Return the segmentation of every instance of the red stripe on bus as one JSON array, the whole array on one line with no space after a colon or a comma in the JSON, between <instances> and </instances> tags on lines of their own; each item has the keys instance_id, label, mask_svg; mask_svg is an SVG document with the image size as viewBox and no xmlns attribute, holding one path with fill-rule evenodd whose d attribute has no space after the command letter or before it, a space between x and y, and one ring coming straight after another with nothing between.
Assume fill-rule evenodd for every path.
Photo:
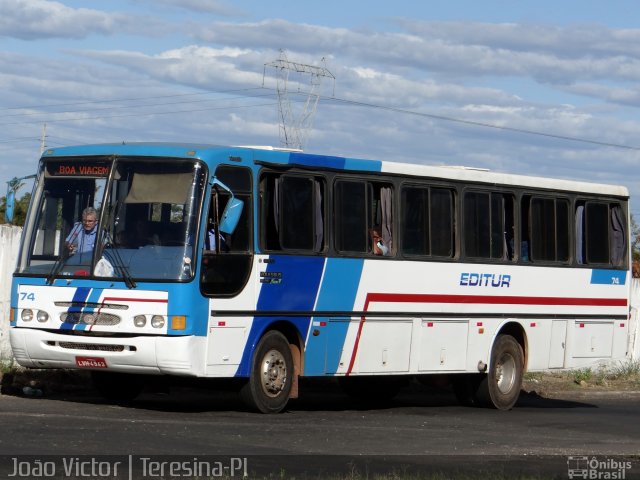
<instances>
[{"instance_id":1,"label":"red stripe on bus","mask_svg":"<svg viewBox=\"0 0 640 480\"><path fill-rule=\"evenodd\" d=\"M621 298L587 298L565 297L541 297L519 296L500 296L466 295L422 294L400 294L372 293L367 295L367 304L371 302L388 303L442 303L465 304L541 305L568 306L627 306L627 299Z\"/></svg>"},{"instance_id":2,"label":"red stripe on bus","mask_svg":"<svg viewBox=\"0 0 640 480\"><path fill-rule=\"evenodd\" d=\"M617 298L588 298L566 297L541 297L519 296L500 296L424 294L369 293L366 297L363 311L367 313L370 302L385 303L435 303L468 304L513 305L542 305L565 306L590 306L613 307L624 307L628 305L627 299ZM363 315L360 320L353 350L346 376L352 372L364 323L367 318Z\"/></svg>"}]
</instances>

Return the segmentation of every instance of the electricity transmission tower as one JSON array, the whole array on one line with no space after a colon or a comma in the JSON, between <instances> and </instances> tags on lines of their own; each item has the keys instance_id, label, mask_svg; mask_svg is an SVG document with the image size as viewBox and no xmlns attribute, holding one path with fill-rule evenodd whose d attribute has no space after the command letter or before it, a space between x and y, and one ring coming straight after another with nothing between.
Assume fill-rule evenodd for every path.
<instances>
[{"instance_id":1,"label":"electricity transmission tower","mask_svg":"<svg viewBox=\"0 0 640 480\"><path fill-rule=\"evenodd\" d=\"M330 78L333 82L335 89L335 77L325 66L321 67L292 62L287 59L285 52L281 50L279 60L264 64L263 83L267 67L276 69L277 75L277 89L280 121L279 126L280 142L282 146L287 148L302 149L304 146L312 126L320 96L320 89L323 78ZM298 97L297 108L293 109L292 96ZM304 99L304 103L300 105L300 98ZM325 65L325 58L320 61Z\"/></svg>"}]
</instances>

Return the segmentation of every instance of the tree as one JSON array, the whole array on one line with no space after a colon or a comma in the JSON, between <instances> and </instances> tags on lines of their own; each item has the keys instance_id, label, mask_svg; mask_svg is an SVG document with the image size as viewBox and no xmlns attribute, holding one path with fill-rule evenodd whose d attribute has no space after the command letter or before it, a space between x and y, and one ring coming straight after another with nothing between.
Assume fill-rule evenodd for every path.
<instances>
[{"instance_id":1,"label":"tree","mask_svg":"<svg viewBox=\"0 0 640 480\"><path fill-rule=\"evenodd\" d=\"M640 228L631 214L631 237L632 259L635 262L640 262Z\"/></svg>"},{"instance_id":2,"label":"tree","mask_svg":"<svg viewBox=\"0 0 640 480\"><path fill-rule=\"evenodd\" d=\"M25 221L27 211L32 193L26 192L20 199L15 201L13 225L19 226L23 226ZM4 222L4 217L6 209L6 196L0 197L0 221Z\"/></svg>"}]
</instances>

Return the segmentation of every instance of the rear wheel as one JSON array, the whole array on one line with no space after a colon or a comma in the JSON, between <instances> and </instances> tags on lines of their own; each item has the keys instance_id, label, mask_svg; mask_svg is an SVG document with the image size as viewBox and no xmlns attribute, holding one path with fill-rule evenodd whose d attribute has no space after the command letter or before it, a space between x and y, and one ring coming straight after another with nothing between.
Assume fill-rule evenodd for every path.
<instances>
[{"instance_id":1,"label":"rear wheel","mask_svg":"<svg viewBox=\"0 0 640 480\"><path fill-rule=\"evenodd\" d=\"M275 331L269 331L261 339L254 353L250 377L240 391L241 396L247 405L263 413L277 413L283 410L288 402L292 386L293 360L289 343L282 333Z\"/></svg>"},{"instance_id":2,"label":"rear wheel","mask_svg":"<svg viewBox=\"0 0 640 480\"><path fill-rule=\"evenodd\" d=\"M489 370L486 376L480 384L477 393L477 398L483 404L501 410L510 410L518 400L521 388L524 366L524 354L521 346L511 335L500 335L496 340L492 349Z\"/></svg>"},{"instance_id":3,"label":"rear wheel","mask_svg":"<svg viewBox=\"0 0 640 480\"><path fill-rule=\"evenodd\" d=\"M105 399L111 402L128 402L134 400L141 392L144 386L144 377L140 375L129 374L125 373L104 371L91 371L92 384Z\"/></svg>"}]
</instances>

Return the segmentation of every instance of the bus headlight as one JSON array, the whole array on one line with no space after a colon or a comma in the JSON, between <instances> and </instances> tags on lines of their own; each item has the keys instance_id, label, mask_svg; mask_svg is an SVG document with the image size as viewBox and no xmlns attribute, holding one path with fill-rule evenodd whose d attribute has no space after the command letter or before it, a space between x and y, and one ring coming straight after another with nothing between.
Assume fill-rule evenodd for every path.
<instances>
[{"instance_id":1,"label":"bus headlight","mask_svg":"<svg viewBox=\"0 0 640 480\"><path fill-rule=\"evenodd\" d=\"M155 328L163 328L165 324L165 319L163 316L159 315L153 315L151 319L151 326Z\"/></svg>"},{"instance_id":2,"label":"bus headlight","mask_svg":"<svg viewBox=\"0 0 640 480\"><path fill-rule=\"evenodd\" d=\"M36 318L38 322L43 323L47 322L49 318L49 316L47 312L39 310L37 313Z\"/></svg>"},{"instance_id":3,"label":"bus headlight","mask_svg":"<svg viewBox=\"0 0 640 480\"><path fill-rule=\"evenodd\" d=\"M145 316L143 315L136 315L134 318L134 324L135 326L140 328L145 327L147 321Z\"/></svg>"},{"instance_id":4,"label":"bus headlight","mask_svg":"<svg viewBox=\"0 0 640 480\"><path fill-rule=\"evenodd\" d=\"M27 322L31 321L33 318L33 311L30 309L24 309L23 311L22 309L21 317L22 321Z\"/></svg>"}]
</instances>

